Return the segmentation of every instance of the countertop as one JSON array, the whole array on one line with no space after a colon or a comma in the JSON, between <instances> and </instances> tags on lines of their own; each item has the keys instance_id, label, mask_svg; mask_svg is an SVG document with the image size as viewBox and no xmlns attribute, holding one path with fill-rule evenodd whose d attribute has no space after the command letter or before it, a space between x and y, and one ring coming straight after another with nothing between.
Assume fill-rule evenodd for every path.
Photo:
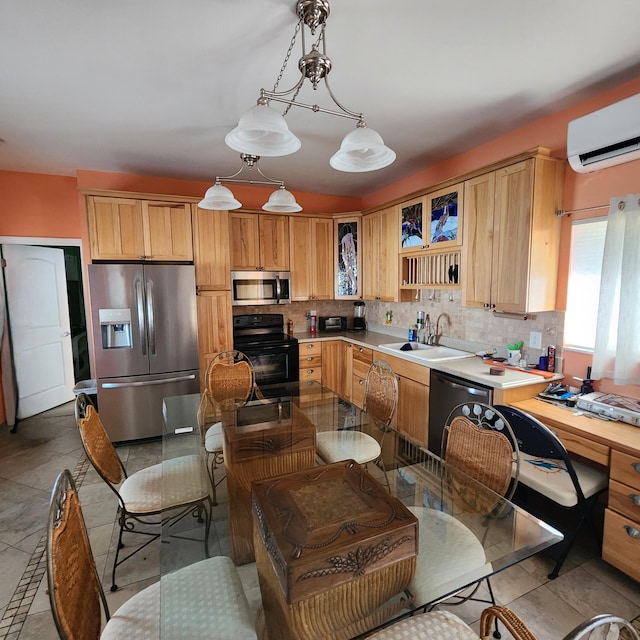
<instances>
[{"instance_id":1,"label":"countertop","mask_svg":"<svg viewBox=\"0 0 640 640\"><path fill-rule=\"evenodd\" d=\"M497 389L507 389L561 380L564 376L558 372L553 378L543 378L542 376L518 370L505 369L505 375L495 376L489 374L490 365L478 357L444 361L422 366L454 375L473 382ZM342 339L363 346L375 349L383 344L403 341L395 335L371 331L357 331L350 330L342 332L330 332L318 333L314 338L308 331L293 334L300 342L323 341ZM457 348L461 348L458 343L452 340L444 339L440 344ZM399 351L394 356L415 363L415 360L406 357L403 352Z\"/></svg>"}]
</instances>

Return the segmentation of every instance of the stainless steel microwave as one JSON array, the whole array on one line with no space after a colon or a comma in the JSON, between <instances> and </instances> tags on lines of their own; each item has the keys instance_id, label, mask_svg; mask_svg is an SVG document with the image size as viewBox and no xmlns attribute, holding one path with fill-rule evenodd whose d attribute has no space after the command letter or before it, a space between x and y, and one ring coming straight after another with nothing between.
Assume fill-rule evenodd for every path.
<instances>
[{"instance_id":1,"label":"stainless steel microwave","mask_svg":"<svg viewBox=\"0 0 640 640\"><path fill-rule=\"evenodd\" d=\"M290 272L254 271L231 271L232 287L232 306L287 304L291 303L290 288Z\"/></svg>"}]
</instances>

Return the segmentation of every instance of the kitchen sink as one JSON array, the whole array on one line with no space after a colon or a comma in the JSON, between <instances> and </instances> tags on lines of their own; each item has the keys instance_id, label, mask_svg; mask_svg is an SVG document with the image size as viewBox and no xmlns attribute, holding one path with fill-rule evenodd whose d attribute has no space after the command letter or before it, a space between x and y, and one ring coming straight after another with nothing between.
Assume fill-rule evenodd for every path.
<instances>
[{"instance_id":1,"label":"kitchen sink","mask_svg":"<svg viewBox=\"0 0 640 640\"><path fill-rule=\"evenodd\" d=\"M414 342L399 342L379 345L379 349L384 352L396 355L400 354L413 361L427 364L430 362L437 362L474 357L473 353L468 352L449 347L438 345L430 345ZM405 346L410 345L410 350Z\"/></svg>"}]
</instances>

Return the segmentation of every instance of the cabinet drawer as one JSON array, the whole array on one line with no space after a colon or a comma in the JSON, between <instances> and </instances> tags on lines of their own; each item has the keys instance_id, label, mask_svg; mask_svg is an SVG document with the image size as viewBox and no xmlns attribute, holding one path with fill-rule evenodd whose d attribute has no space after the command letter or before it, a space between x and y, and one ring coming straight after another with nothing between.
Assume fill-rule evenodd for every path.
<instances>
[{"instance_id":1,"label":"cabinet drawer","mask_svg":"<svg viewBox=\"0 0 640 640\"><path fill-rule=\"evenodd\" d=\"M322 352L322 343L318 341L312 342L299 342L299 353L301 360L305 356L312 354L320 356Z\"/></svg>"},{"instance_id":2,"label":"cabinet drawer","mask_svg":"<svg viewBox=\"0 0 640 640\"><path fill-rule=\"evenodd\" d=\"M322 373L322 369L320 366L312 367L305 367L301 366L299 372L299 378L300 382L305 382L314 381L321 382Z\"/></svg>"},{"instance_id":3,"label":"cabinet drawer","mask_svg":"<svg viewBox=\"0 0 640 640\"><path fill-rule=\"evenodd\" d=\"M603 466L609 466L610 449L608 446L593 441L565 430L554 425L550 427L564 445L569 452L578 455L595 462Z\"/></svg>"},{"instance_id":4,"label":"cabinet drawer","mask_svg":"<svg viewBox=\"0 0 640 640\"><path fill-rule=\"evenodd\" d=\"M640 456L634 456L614 450L611 451L611 462L610 477L635 489L640 493Z\"/></svg>"},{"instance_id":5,"label":"cabinet drawer","mask_svg":"<svg viewBox=\"0 0 640 640\"><path fill-rule=\"evenodd\" d=\"M354 364L357 362L363 363L367 365L371 364L373 360L373 349L356 345L353 345L352 356Z\"/></svg>"},{"instance_id":6,"label":"cabinet drawer","mask_svg":"<svg viewBox=\"0 0 640 640\"><path fill-rule=\"evenodd\" d=\"M609 488L608 507L632 519L638 523L640 523L640 490L625 485L614 480L610 480ZM640 524L638 526L640 529Z\"/></svg>"},{"instance_id":7,"label":"cabinet drawer","mask_svg":"<svg viewBox=\"0 0 640 640\"><path fill-rule=\"evenodd\" d=\"M395 374L416 381L428 387L430 383L430 368L420 364L415 363L380 352L374 352L375 359L381 359L386 361L392 369Z\"/></svg>"},{"instance_id":8,"label":"cabinet drawer","mask_svg":"<svg viewBox=\"0 0 640 640\"><path fill-rule=\"evenodd\" d=\"M368 371L370 367L370 363L366 363L359 361L353 361L352 366L352 375L355 377L362 378L362 379L366 378Z\"/></svg>"},{"instance_id":9,"label":"cabinet drawer","mask_svg":"<svg viewBox=\"0 0 640 640\"><path fill-rule=\"evenodd\" d=\"M640 582L640 565L637 560L640 556L640 524L607 508L605 513L603 547L602 558L618 568L635 580Z\"/></svg>"},{"instance_id":10,"label":"cabinet drawer","mask_svg":"<svg viewBox=\"0 0 640 640\"><path fill-rule=\"evenodd\" d=\"M305 353L299 355L299 367L300 369L312 367L320 367L322 363L322 356L319 354L311 354Z\"/></svg>"}]
</instances>

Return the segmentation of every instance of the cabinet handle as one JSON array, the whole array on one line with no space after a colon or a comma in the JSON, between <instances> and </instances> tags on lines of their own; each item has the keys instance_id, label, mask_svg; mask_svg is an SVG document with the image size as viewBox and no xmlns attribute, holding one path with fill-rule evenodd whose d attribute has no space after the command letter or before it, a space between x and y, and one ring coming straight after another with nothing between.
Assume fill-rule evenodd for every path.
<instances>
[{"instance_id":1,"label":"cabinet handle","mask_svg":"<svg viewBox=\"0 0 640 640\"><path fill-rule=\"evenodd\" d=\"M364 384L364 380L360 379L358 382L359 385L363 385Z\"/></svg>"},{"instance_id":2,"label":"cabinet handle","mask_svg":"<svg viewBox=\"0 0 640 640\"><path fill-rule=\"evenodd\" d=\"M359 349L360 354L361 353L365 352L364 351L364 350L361 346Z\"/></svg>"},{"instance_id":3,"label":"cabinet handle","mask_svg":"<svg viewBox=\"0 0 640 640\"><path fill-rule=\"evenodd\" d=\"M310 349L314 348L314 344L310 343L307 343L306 347L309 349Z\"/></svg>"},{"instance_id":4,"label":"cabinet handle","mask_svg":"<svg viewBox=\"0 0 640 640\"><path fill-rule=\"evenodd\" d=\"M628 536L635 539L640 539L640 530L632 526L628 525L624 525L624 529L625 529Z\"/></svg>"},{"instance_id":5,"label":"cabinet handle","mask_svg":"<svg viewBox=\"0 0 640 640\"><path fill-rule=\"evenodd\" d=\"M307 374L311 374L315 371L312 369L308 369L307 372Z\"/></svg>"},{"instance_id":6,"label":"cabinet handle","mask_svg":"<svg viewBox=\"0 0 640 640\"><path fill-rule=\"evenodd\" d=\"M313 359L312 355L311 357L310 355L308 358L307 356L307 361L312 361Z\"/></svg>"},{"instance_id":7,"label":"cabinet handle","mask_svg":"<svg viewBox=\"0 0 640 640\"><path fill-rule=\"evenodd\" d=\"M636 494L629 494L629 496L628 496L635 506L639 506L640 508L640 495Z\"/></svg>"},{"instance_id":8,"label":"cabinet handle","mask_svg":"<svg viewBox=\"0 0 640 640\"><path fill-rule=\"evenodd\" d=\"M631 464L632 468L636 471L634 472L640 473L640 462L635 462Z\"/></svg>"}]
</instances>

